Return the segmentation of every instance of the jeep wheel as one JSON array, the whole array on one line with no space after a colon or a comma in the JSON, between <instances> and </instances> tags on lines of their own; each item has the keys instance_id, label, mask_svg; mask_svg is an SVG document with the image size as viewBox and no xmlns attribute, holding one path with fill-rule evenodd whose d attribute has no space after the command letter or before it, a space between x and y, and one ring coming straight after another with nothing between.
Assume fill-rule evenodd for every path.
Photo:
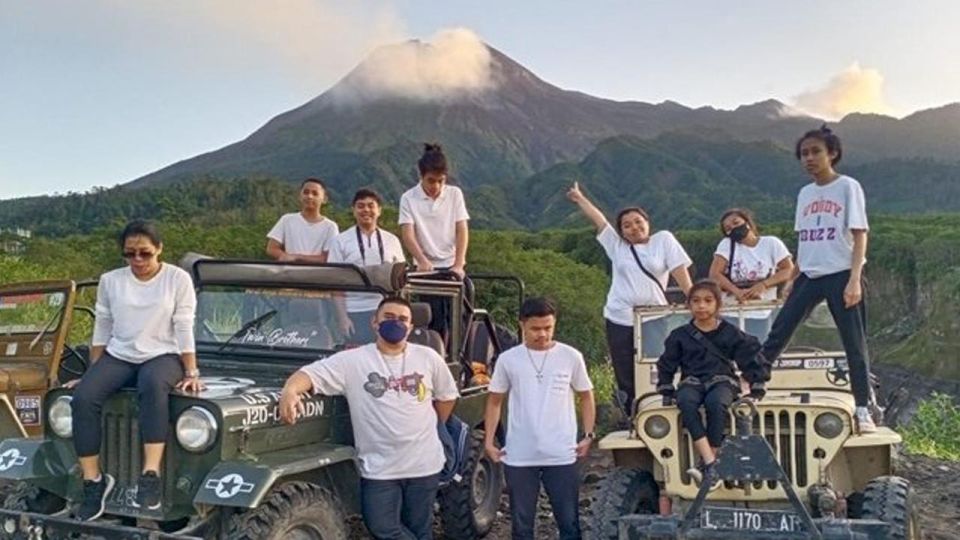
<instances>
[{"instance_id":1,"label":"jeep wheel","mask_svg":"<svg viewBox=\"0 0 960 540\"><path fill-rule=\"evenodd\" d=\"M619 535L617 520L624 515L633 514L652 514L658 511L659 486L650 472L642 470L616 468L598 483L591 498L588 518L586 522L590 537L598 540L617 539Z\"/></svg>"},{"instance_id":2,"label":"jeep wheel","mask_svg":"<svg viewBox=\"0 0 960 540\"><path fill-rule=\"evenodd\" d=\"M471 433L470 448L470 456L461 482L451 484L441 490L439 497L441 522L445 536L450 538L467 539L484 537L490 530L496 519L503 487L503 475L502 466L491 461L484 451L484 431L474 429Z\"/></svg>"},{"instance_id":3,"label":"jeep wheel","mask_svg":"<svg viewBox=\"0 0 960 540\"><path fill-rule=\"evenodd\" d=\"M276 489L257 507L237 515L232 519L227 539L236 540L346 540L349 532L338 499L328 491L316 485L300 481L286 483Z\"/></svg>"},{"instance_id":4,"label":"jeep wheel","mask_svg":"<svg viewBox=\"0 0 960 540\"><path fill-rule=\"evenodd\" d=\"M914 508L914 499L912 487L906 479L894 476L882 476L869 481L863 492L861 517L865 519L875 519L890 524L890 533L889 538L893 540L917 540L921 537L917 518Z\"/></svg>"},{"instance_id":5,"label":"jeep wheel","mask_svg":"<svg viewBox=\"0 0 960 540\"><path fill-rule=\"evenodd\" d=\"M9 510L16 510L22 512L30 512L42 514L53 514L65 508L66 500L37 486L22 482L18 482L4 500L3 508Z\"/></svg>"}]
</instances>

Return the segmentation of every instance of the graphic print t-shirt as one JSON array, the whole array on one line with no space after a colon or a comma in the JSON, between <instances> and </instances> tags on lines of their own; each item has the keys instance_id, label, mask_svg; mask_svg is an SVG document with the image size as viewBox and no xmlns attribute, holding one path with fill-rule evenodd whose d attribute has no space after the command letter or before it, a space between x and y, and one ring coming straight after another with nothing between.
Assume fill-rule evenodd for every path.
<instances>
[{"instance_id":1,"label":"graphic print t-shirt","mask_svg":"<svg viewBox=\"0 0 960 540\"><path fill-rule=\"evenodd\" d=\"M798 195L795 222L795 229L798 234L798 266L800 271L809 277L816 278L850 269L853 249L853 229L869 230L864 193L859 183L852 178L842 175L828 184L822 186L812 183L802 188Z\"/></svg>"},{"instance_id":2,"label":"graphic print t-shirt","mask_svg":"<svg viewBox=\"0 0 960 540\"><path fill-rule=\"evenodd\" d=\"M362 478L385 480L422 477L438 473L444 465L445 455L437 433L437 418L433 400L446 401L456 399L459 394L454 380L442 357L429 347L408 343L405 357L381 355L373 343L359 348L341 352L303 367L300 371L310 377L315 392L327 395L343 395L347 397Z\"/></svg>"},{"instance_id":3,"label":"graphic print t-shirt","mask_svg":"<svg viewBox=\"0 0 960 540\"><path fill-rule=\"evenodd\" d=\"M730 253L730 238L724 238L720 241L715 251L715 255L719 255L727 261L730 266L730 278L734 283L753 282L759 281L767 278L774 274L778 263L790 255L789 251L779 238L772 236L760 236L757 245L751 247L741 243L736 244L734 251L733 261L729 261ZM762 295L762 300L772 300L776 298L777 292L776 287L770 287ZM725 305L728 301L735 304L736 300L731 295L727 294L724 299Z\"/></svg>"}]
</instances>

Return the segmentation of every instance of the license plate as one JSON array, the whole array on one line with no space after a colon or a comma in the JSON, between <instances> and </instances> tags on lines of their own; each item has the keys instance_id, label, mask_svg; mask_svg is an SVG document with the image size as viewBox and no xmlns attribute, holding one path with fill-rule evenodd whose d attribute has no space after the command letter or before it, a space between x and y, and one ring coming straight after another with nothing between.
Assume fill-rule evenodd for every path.
<instances>
[{"instance_id":1,"label":"license plate","mask_svg":"<svg viewBox=\"0 0 960 540\"><path fill-rule=\"evenodd\" d=\"M714 507L705 507L701 513L701 527L707 529L770 532L795 532L804 530L802 523L796 513L786 510L757 510L736 508Z\"/></svg>"}]
</instances>

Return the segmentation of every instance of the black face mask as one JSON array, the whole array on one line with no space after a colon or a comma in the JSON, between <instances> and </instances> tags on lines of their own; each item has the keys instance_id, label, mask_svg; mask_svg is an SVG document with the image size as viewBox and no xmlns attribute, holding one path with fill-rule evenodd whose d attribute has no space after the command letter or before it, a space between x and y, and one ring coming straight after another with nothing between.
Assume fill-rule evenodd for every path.
<instances>
[{"instance_id":1,"label":"black face mask","mask_svg":"<svg viewBox=\"0 0 960 540\"><path fill-rule=\"evenodd\" d=\"M749 228L747 224L742 224L728 231L727 236L734 242L740 243L745 239L749 232Z\"/></svg>"}]
</instances>

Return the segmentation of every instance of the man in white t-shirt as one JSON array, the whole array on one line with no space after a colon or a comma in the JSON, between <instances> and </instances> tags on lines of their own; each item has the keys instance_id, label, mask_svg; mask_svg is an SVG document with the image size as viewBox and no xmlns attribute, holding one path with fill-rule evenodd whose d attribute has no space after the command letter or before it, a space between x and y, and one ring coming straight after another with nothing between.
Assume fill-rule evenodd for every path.
<instances>
[{"instance_id":1,"label":"man in white t-shirt","mask_svg":"<svg viewBox=\"0 0 960 540\"><path fill-rule=\"evenodd\" d=\"M432 349L406 342L412 328L410 303L395 297L382 300L377 311L378 336L375 343L341 352L303 367L288 379L282 391L280 409L282 420L292 424L302 412L302 396L308 392L345 396L348 403L361 475L361 505L364 522L373 536L379 539L414 538L420 540L432 538L433 508L445 455L437 430L438 421L445 422L453 410L458 394L456 384L443 358Z\"/></svg>"},{"instance_id":2,"label":"man in white t-shirt","mask_svg":"<svg viewBox=\"0 0 960 540\"><path fill-rule=\"evenodd\" d=\"M378 222L382 209L381 197L375 191L368 189L361 189L353 196L352 209L356 224L334 238L329 253L328 261L332 263L347 263L363 267L382 264L404 262L405 259L399 238L390 232L380 228ZM348 293L338 299L337 319L341 332L350 337L350 342L363 344L372 342L375 338L372 325L377 306L381 300L381 296L374 293Z\"/></svg>"},{"instance_id":3,"label":"man in white t-shirt","mask_svg":"<svg viewBox=\"0 0 960 540\"><path fill-rule=\"evenodd\" d=\"M321 214L322 205L326 202L326 189L321 179L309 178L300 183L300 212L284 214L268 233L266 251L267 255L280 262L326 262L331 243L340 231L337 224Z\"/></svg>"},{"instance_id":4,"label":"man in white t-shirt","mask_svg":"<svg viewBox=\"0 0 960 540\"><path fill-rule=\"evenodd\" d=\"M790 340L794 332L816 305L825 300L838 329L844 346L855 403L855 419L860 433L874 432L877 428L869 408L872 402L866 339L866 316L862 285L862 270L865 263L868 225L864 192L859 183L851 177L839 174L833 168L843 155L839 138L824 127L805 133L796 146L796 155L814 181L800 190L797 200L795 227L798 237L797 275L788 297L779 313L763 346L762 354L768 363L774 363Z\"/></svg>"},{"instance_id":5,"label":"man in white t-shirt","mask_svg":"<svg viewBox=\"0 0 960 540\"><path fill-rule=\"evenodd\" d=\"M542 298L530 298L523 303L520 314L523 343L501 354L497 361L490 384L485 416L485 450L491 460L504 463L511 510L512 538L533 540L538 497L542 485L549 498L561 540L581 539L579 520L579 474L576 463L578 458L586 457L594 439L595 405L592 389L582 354L574 348L553 340L557 312L550 302ZM497 448L495 439L504 399L509 394L506 444L503 449ZM578 442L574 392L580 400L584 437Z\"/></svg>"}]
</instances>

